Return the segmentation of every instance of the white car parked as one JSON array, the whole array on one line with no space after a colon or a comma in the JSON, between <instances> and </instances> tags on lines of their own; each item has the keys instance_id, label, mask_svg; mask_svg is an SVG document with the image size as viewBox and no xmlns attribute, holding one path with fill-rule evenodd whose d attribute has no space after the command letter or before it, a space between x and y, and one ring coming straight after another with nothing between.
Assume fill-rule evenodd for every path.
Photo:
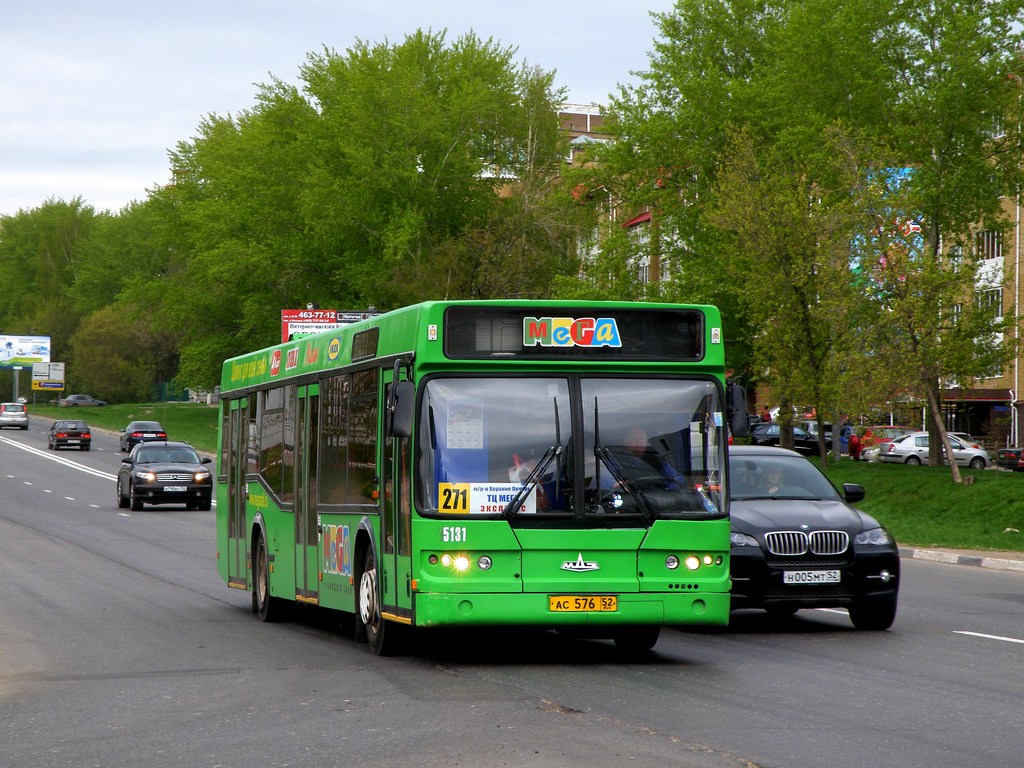
<instances>
[{"instance_id":1,"label":"white car parked","mask_svg":"<svg viewBox=\"0 0 1024 768\"><path fill-rule=\"evenodd\" d=\"M929 432L915 432L894 440L882 448L878 458L885 463L899 463L916 465L927 464L929 460ZM991 465L991 460L988 454L983 448L967 445L955 436L948 435L956 464L976 469L983 469Z\"/></svg>"}]
</instances>

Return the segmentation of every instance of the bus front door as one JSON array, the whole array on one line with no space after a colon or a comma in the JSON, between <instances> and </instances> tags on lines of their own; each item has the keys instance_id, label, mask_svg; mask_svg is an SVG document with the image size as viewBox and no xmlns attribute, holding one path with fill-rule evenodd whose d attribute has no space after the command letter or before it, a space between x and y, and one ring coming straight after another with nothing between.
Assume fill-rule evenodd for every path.
<instances>
[{"instance_id":1,"label":"bus front door","mask_svg":"<svg viewBox=\"0 0 1024 768\"><path fill-rule=\"evenodd\" d=\"M381 545L382 549L381 560L382 582L381 586L383 613L390 614L388 618L404 622L411 619L412 594L411 575L411 480L410 439L386 435L383 444L384 460L383 509ZM390 371L385 371L385 380L389 382L392 377Z\"/></svg>"},{"instance_id":2,"label":"bus front door","mask_svg":"<svg viewBox=\"0 0 1024 768\"><path fill-rule=\"evenodd\" d=\"M246 486L247 456L247 443L249 431L249 418L248 397L231 400L226 434L222 438L226 443L226 476L228 489L225 514L227 525L227 582L230 586L242 589L249 589L248 578L248 532L246 516L247 500Z\"/></svg>"},{"instance_id":3,"label":"bus front door","mask_svg":"<svg viewBox=\"0 0 1024 768\"><path fill-rule=\"evenodd\" d=\"M302 602L319 603L319 571L318 554L319 544L317 512L318 424L319 385L299 386L295 446L295 493L294 514L295 536L296 599Z\"/></svg>"}]
</instances>

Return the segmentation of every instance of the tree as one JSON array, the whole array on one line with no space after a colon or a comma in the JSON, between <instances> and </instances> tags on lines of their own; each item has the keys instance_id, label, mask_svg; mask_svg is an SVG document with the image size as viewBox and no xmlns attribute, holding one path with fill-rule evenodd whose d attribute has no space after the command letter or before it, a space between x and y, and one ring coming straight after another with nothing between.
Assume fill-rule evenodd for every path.
<instances>
[{"instance_id":1,"label":"tree","mask_svg":"<svg viewBox=\"0 0 1024 768\"><path fill-rule=\"evenodd\" d=\"M550 182L565 155L557 127L552 75L512 63L512 50L467 34L448 45L443 34L416 32L397 45L358 43L343 55L327 50L310 56L301 71L302 89L275 80L261 87L256 107L235 117L207 117L194 141L180 144L172 154L176 182L157 193L154 200L179 236L181 257L167 273L159 301L162 326L175 329L182 341L180 378L207 387L218 380L220 361L227 356L277 341L280 309L312 303L341 309L388 308L422 298L538 295L549 288L552 272L564 268L567 236L562 209L551 201Z\"/></svg>"},{"instance_id":2,"label":"tree","mask_svg":"<svg viewBox=\"0 0 1024 768\"><path fill-rule=\"evenodd\" d=\"M944 254L952 243L967 243L975 227L997 227L999 196L1016 191L1020 180L1020 0L941 0L679 0L673 12L657 16L661 35L639 86L622 89L612 103L616 142L597 150L598 171L588 170L587 189L605 189L625 210L648 204L661 222L659 236L652 246L672 266L670 279L686 294L734 307L745 315L739 322L756 354L750 366L789 396L811 392L819 409L856 398L831 386L846 379L844 367L871 376L886 351L901 349L910 386L930 393L936 420L939 377L982 375L1010 352L994 343L1003 327L968 307L975 274L969 257L963 269L952 269ZM871 295L851 270L865 243L883 246L866 258L871 265L894 262L887 235L900 226L921 227L924 246L901 265L904 290ZM760 279L791 296L769 316L754 310ZM879 327L891 331L860 355L848 341L852 328L864 335ZM893 169L914 168L899 190L883 190L877 181ZM622 238L611 238L605 252L622 247Z\"/></svg>"}]
</instances>

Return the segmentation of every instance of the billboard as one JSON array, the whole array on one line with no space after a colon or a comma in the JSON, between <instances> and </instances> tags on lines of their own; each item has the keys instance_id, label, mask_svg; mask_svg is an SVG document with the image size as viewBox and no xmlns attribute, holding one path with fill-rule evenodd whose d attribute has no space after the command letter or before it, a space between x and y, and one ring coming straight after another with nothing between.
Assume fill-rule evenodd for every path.
<instances>
[{"instance_id":1,"label":"billboard","mask_svg":"<svg viewBox=\"0 0 1024 768\"><path fill-rule=\"evenodd\" d=\"M35 363L50 362L50 336L14 335L0 335L0 368L10 369L16 366L30 367Z\"/></svg>"},{"instance_id":2,"label":"billboard","mask_svg":"<svg viewBox=\"0 0 1024 768\"><path fill-rule=\"evenodd\" d=\"M365 311L347 311L312 309L281 309L282 325L282 344L292 339L334 329L337 325L352 323L380 314L372 307Z\"/></svg>"}]
</instances>

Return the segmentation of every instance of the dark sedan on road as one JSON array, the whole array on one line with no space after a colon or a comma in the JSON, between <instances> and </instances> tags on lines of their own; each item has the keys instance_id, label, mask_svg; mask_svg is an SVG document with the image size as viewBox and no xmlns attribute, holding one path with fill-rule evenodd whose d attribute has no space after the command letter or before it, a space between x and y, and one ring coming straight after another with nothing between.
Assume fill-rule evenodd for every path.
<instances>
[{"instance_id":1,"label":"dark sedan on road","mask_svg":"<svg viewBox=\"0 0 1024 768\"><path fill-rule=\"evenodd\" d=\"M189 444L178 442L146 442L136 445L128 456L123 458L116 480L116 497L118 508L130 508L134 511L142 510L144 504L183 504L189 509L211 510L212 492L212 475L205 465L210 464L212 459L205 457L201 458Z\"/></svg>"},{"instance_id":2,"label":"dark sedan on road","mask_svg":"<svg viewBox=\"0 0 1024 768\"><path fill-rule=\"evenodd\" d=\"M119 439L121 452L128 452L136 445L142 442L155 441L166 441L167 435L161 424L155 421L131 421L122 431Z\"/></svg>"},{"instance_id":3,"label":"dark sedan on road","mask_svg":"<svg viewBox=\"0 0 1024 768\"><path fill-rule=\"evenodd\" d=\"M861 485L845 484L841 495L817 467L797 452L774 447L732 446L729 452L731 519L732 608L760 608L776 615L787 615L806 608L846 607L856 629L881 630L889 629L896 615L900 568L899 556L895 540L879 522L850 505L865 498Z\"/></svg>"},{"instance_id":4,"label":"dark sedan on road","mask_svg":"<svg viewBox=\"0 0 1024 768\"><path fill-rule=\"evenodd\" d=\"M91 442L91 431L86 422L79 420L56 420L50 427L47 438L48 448L52 450L63 448L75 448L86 451L90 450Z\"/></svg>"}]
</instances>

